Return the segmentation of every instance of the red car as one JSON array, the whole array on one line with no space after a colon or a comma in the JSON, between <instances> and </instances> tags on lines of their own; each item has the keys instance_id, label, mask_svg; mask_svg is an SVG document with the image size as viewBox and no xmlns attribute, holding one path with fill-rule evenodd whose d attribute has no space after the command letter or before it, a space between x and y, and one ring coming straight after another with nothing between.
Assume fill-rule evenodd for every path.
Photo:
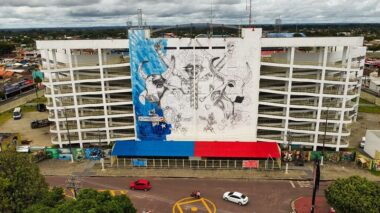
<instances>
[{"instance_id":1,"label":"red car","mask_svg":"<svg viewBox=\"0 0 380 213\"><path fill-rule=\"evenodd\" d=\"M151 186L149 181L144 179L141 179L130 183L130 189L135 190L135 189L138 190L142 190L147 191L151 189L153 187Z\"/></svg>"}]
</instances>

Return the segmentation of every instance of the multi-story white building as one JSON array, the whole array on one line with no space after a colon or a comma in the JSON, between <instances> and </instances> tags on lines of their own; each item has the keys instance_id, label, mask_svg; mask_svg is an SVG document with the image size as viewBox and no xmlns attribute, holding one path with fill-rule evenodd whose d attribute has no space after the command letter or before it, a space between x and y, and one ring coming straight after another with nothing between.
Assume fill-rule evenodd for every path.
<instances>
[{"instance_id":1,"label":"multi-story white building","mask_svg":"<svg viewBox=\"0 0 380 213\"><path fill-rule=\"evenodd\" d=\"M51 127L52 143L62 145L68 143L67 124L69 128L71 143L77 143L81 146L86 143L110 142L118 140L137 139L224 141L272 141L302 145L316 149L323 144L324 136L326 130L325 146L337 149L349 146L350 125L357 117L360 90L364 64L365 50L362 37L284 38L261 38L261 29L243 29L241 38L185 38L151 39L148 31L138 30L130 31L129 40L81 40L37 41L37 47L41 52L45 75L46 95L48 99L49 119L56 124ZM147 129L157 127L157 123L164 126L170 124L171 132L166 132L164 137L148 137Z\"/></svg>"}]
</instances>

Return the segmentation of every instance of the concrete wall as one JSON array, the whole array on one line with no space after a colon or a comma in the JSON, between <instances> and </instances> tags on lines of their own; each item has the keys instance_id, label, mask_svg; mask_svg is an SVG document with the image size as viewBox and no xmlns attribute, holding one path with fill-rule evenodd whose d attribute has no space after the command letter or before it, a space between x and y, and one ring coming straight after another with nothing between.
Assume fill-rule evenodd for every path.
<instances>
[{"instance_id":1,"label":"concrete wall","mask_svg":"<svg viewBox=\"0 0 380 213\"><path fill-rule=\"evenodd\" d=\"M364 149L364 151L368 154L373 158L376 159L375 157L379 157L377 153L377 156L376 153L380 151L380 130L368 130L366 133L366 139ZM380 161L380 158L378 158L379 159Z\"/></svg>"},{"instance_id":2,"label":"concrete wall","mask_svg":"<svg viewBox=\"0 0 380 213\"><path fill-rule=\"evenodd\" d=\"M371 90L378 92L380 92L380 86L376 85L373 81L371 81L369 87Z\"/></svg>"},{"instance_id":3,"label":"concrete wall","mask_svg":"<svg viewBox=\"0 0 380 213\"><path fill-rule=\"evenodd\" d=\"M17 99L11 101L4 104L0 105L0 113L2 113L9 110L14 109L14 108L19 106L25 104L30 101L36 99L36 94L37 93L33 92L29 94ZM40 90L38 93L38 97L42 97L44 94L44 90Z\"/></svg>"},{"instance_id":4,"label":"concrete wall","mask_svg":"<svg viewBox=\"0 0 380 213\"><path fill-rule=\"evenodd\" d=\"M362 90L360 95L360 99L361 98L367 101L376 105L380 106L380 98L366 92Z\"/></svg>"}]
</instances>

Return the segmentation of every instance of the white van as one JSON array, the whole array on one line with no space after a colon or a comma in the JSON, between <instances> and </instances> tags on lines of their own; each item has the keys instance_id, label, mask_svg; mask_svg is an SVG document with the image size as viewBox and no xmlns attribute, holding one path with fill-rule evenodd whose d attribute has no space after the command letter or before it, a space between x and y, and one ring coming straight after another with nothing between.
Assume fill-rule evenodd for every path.
<instances>
[{"instance_id":1,"label":"white van","mask_svg":"<svg viewBox=\"0 0 380 213\"><path fill-rule=\"evenodd\" d=\"M13 112L13 116L14 120L21 119L22 115L21 109L22 108L18 107L16 108L15 108Z\"/></svg>"}]
</instances>

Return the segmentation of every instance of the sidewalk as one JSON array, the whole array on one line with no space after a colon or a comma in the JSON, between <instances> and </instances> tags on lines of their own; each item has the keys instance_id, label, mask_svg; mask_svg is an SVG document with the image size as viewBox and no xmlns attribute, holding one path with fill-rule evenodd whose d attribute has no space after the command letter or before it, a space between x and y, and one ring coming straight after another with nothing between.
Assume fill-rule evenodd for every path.
<instances>
[{"instance_id":1,"label":"sidewalk","mask_svg":"<svg viewBox=\"0 0 380 213\"><path fill-rule=\"evenodd\" d=\"M311 209L311 202L312 198L311 196L309 197L300 197L293 201L291 207L292 205L293 212L300 213L309 213ZM330 207L327 202L324 196L317 196L315 200L315 213L328 213L330 209Z\"/></svg>"},{"instance_id":2,"label":"sidewalk","mask_svg":"<svg viewBox=\"0 0 380 213\"><path fill-rule=\"evenodd\" d=\"M313 164L307 164L303 167L298 167L290 166L288 175L284 170L271 170L267 171L222 169L163 169L153 169L124 167L121 165L117 169L115 165L111 169L110 164L106 164L106 170L101 172L101 166L99 161L90 161L86 160L72 163L68 161L56 160L49 159L43 161L38 164L43 175L71 175L94 176L119 176L152 177L161 177L204 178L248 179L275 179L304 180L306 179L311 180L313 176L312 172L313 168ZM358 168L354 165L348 164L342 165L326 164L321 167L321 180L334 180L338 178L345 178L354 175L362 176L374 181L380 181L380 177L373 175L368 171Z\"/></svg>"}]
</instances>

